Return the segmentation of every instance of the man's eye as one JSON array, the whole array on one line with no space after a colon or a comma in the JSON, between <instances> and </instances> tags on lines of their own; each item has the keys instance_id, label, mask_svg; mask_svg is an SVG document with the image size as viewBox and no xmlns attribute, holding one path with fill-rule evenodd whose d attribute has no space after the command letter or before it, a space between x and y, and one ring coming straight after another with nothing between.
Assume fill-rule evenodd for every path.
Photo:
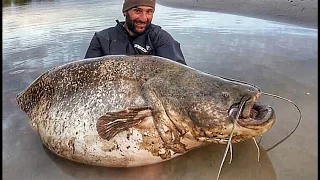
<instances>
[{"instance_id":1,"label":"man's eye","mask_svg":"<svg viewBox=\"0 0 320 180\"><path fill-rule=\"evenodd\" d=\"M149 10L148 12L147 10L147 14L153 14L155 12L153 10Z\"/></svg>"},{"instance_id":2,"label":"man's eye","mask_svg":"<svg viewBox=\"0 0 320 180\"><path fill-rule=\"evenodd\" d=\"M138 9L134 9L135 14L136 13L140 13L141 11Z\"/></svg>"}]
</instances>

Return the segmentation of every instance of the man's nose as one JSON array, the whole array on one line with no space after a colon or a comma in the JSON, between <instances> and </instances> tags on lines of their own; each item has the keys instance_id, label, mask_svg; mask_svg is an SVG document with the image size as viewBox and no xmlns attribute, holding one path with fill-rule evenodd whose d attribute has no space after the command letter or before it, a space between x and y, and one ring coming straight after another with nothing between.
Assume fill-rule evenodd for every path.
<instances>
[{"instance_id":1,"label":"man's nose","mask_svg":"<svg viewBox=\"0 0 320 180\"><path fill-rule=\"evenodd\" d=\"M139 19L144 22L147 22L148 16L147 18L147 13L146 12L142 12L140 15Z\"/></svg>"}]
</instances>

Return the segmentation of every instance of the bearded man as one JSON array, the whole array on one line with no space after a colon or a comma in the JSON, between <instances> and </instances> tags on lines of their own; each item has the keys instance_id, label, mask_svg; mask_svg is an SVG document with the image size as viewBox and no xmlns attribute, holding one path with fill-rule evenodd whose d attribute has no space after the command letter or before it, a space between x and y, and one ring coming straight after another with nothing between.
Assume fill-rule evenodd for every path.
<instances>
[{"instance_id":1,"label":"bearded man","mask_svg":"<svg viewBox=\"0 0 320 180\"><path fill-rule=\"evenodd\" d=\"M95 33L91 41L88 49L84 58L100 57L106 55L154 55L164 57L183 64L186 64L183 54L180 48L180 43L175 40L170 34L157 25L151 24L155 10L155 0L125 0L123 6L122 12L125 18L125 22L120 22L116 20L117 23L115 27L111 27Z\"/></svg>"}]
</instances>

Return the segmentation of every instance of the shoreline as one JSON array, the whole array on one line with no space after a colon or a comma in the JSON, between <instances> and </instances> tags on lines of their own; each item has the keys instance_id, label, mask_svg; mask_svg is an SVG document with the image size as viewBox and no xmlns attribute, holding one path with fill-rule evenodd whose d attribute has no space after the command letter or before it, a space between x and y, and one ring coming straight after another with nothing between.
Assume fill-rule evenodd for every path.
<instances>
[{"instance_id":1,"label":"shoreline","mask_svg":"<svg viewBox=\"0 0 320 180\"><path fill-rule=\"evenodd\" d=\"M200 11L206 11L213 12L230 14L248 17L255 18L283 23L315 29L318 29L317 2L306 2L302 1L295 4L289 1L285 2L280 1L271 3L272 2L260 3L266 1L256 2L248 2L243 0L223 2L223 1L218 2L214 1L196 0L157 0L157 3L164 6L175 8L186 9Z\"/></svg>"}]
</instances>

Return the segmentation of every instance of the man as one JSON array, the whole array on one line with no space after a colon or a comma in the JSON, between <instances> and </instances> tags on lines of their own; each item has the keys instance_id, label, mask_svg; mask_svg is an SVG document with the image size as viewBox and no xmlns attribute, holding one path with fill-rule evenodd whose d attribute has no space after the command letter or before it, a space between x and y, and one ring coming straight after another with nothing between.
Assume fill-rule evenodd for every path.
<instances>
[{"instance_id":1,"label":"man","mask_svg":"<svg viewBox=\"0 0 320 180\"><path fill-rule=\"evenodd\" d=\"M88 48L85 58L89 58L98 57L106 55L154 55L164 57L183 64L186 64L184 57L180 48L180 44L167 32L160 27L151 23L155 9L155 0L125 0L122 11L125 18L125 22L120 22L117 20L117 25L113 27L95 33Z\"/></svg>"}]
</instances>

